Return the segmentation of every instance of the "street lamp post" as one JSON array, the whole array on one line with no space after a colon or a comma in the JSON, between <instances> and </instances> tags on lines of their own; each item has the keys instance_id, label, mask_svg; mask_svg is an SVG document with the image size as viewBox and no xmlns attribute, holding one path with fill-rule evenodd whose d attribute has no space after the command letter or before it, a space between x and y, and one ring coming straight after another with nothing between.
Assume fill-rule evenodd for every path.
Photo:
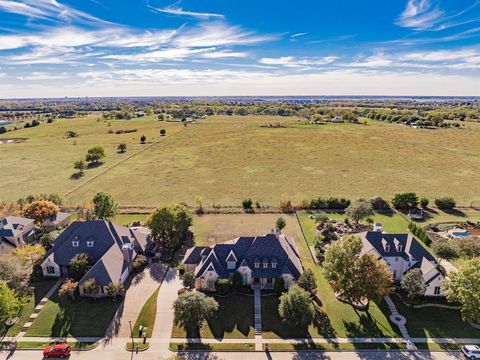
<instances>
[{"instance_id":1,"label":"street lamp post","mask_svg":"<svg viewBox=\"0 0 480 360\"><path fill-rule=\"evenodd\" d=\"M131 334L132 344L132 351L134 351L134 342L133 331L131 321L129 321L130 330Z\"/></svg>"}]
</instances>

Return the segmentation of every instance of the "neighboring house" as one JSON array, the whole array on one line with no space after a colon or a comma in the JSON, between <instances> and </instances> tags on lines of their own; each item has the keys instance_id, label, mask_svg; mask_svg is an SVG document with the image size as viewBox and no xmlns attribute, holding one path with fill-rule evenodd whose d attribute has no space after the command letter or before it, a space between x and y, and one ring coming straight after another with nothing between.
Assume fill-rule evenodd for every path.
<instances>
[{"instance_id":1,"label":"neighboring house","mask_svg":"<svg viewBox=\"0 0 480 360\"><path fill-rule=\"evenodd\" d=\"M417 268L421 270L425 282L427 286L425 296L444 296L442 288L444 277L439 269L437 260L410 234L389 234L378 231L368 231L359 234L363 243L362 255L370 252L387 263L389 267L395 282L400 282L402 278L409 270Z\"/></svg>"},{"instance_id":2,"label":"neighboring house","mask_svg":"<svg viewBox=\"0 0 480 360\"><path fill-rule=\"evenodd\" d=\"M58 212L57 214L51 217L45 221L42 225L44 231L46 232L50 232L58 229L67 227L71 222L71 214L63 212Z\"/></svg>"},{"instance_id":3,"label":"neighboring house","mask_svg":"<svg viewBox=\"0 0 480 360\"><path fill-rule=\"evenodd\" d=\"M0 253L9 253L17 247L21 247L34 239L36 230L34 220L22 217L12 216L8 216L0 221Z\"/></svg>"},{"instance_id":4,"label":"neighboring house","mask_svg":"<svg viewBox=\"0 0 480 360\"><path fill-rule=\"evenodd\" d=\"M79 282L79 290L81 296L100 297L107 295L106 287L111 283L125 283L132 267L132 263L136 256L149 248L150 238L146 235L131 229L103 220L91 220L83 222L75 221L59 235L46 255L45 259L41 265L44 277L59 277L68 274L69 263L78 253L88 253L93 265ZM96 293L86 293L83 288L84 281L94 278L100 290Z\"/></svg>"},{"instance_id":5,"label":"neighboring house","mask_svg":"<svg viewBox=\"0 0 480 360\"><path fill-rule=\"evenodd\" d=\"M186 271L193 272L196 278L195 287L200 290L209 291L215 291L215 282L219 279L231 279L236 271L241 274L243 285L250 286L259 285L261 289L273 289L276 279L283 278L285 289L296 282L303 271L298 250L293 240L275 229L270 233L263 236L251 237L240 237L233 240L207 247L203 246L194 247L188 250L183 261Z\"/></svg>"}]
</instances>

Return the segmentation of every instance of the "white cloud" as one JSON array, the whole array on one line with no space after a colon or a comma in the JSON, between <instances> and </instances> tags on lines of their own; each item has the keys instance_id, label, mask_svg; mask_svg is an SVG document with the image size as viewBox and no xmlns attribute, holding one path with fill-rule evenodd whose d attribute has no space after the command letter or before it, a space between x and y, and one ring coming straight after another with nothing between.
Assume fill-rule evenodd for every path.
<instances>
[{"instance_id":1,"label":"white cloud","mask_svg":"<svg viewBox=\"0 0 480 360\"><path fill-rule=\"evenodd\" d=\"M181 47L200 47L223 46L246 45L253 45L273 39L275 37L264 35L257 35L251 32L243 30L243 29L237 26L229 26L223 23L204 23L198 27L179 34L173 41L174 45Z\"/></svg>"},{"instance_id":2,"label":"white cloud","mask_svg":"<svg viewBox=\"0 0 480 360\"><path fill-rule=\"evenodd\" d=\"M56 80L60 80L68 78L68 77L67 73L57 74L58 73L37 72L32 72L31 74L25 75L17 76L17 79L24 81L44 81L49 80L47 81Z\"/></svg>"},{"instance_id":3,"label":"white cloud","mask_svg":"<svg viewBox=\"0 0 480 360\"><path fill-rule=\"evenodd\" d=\"M164 13L173 15L186 16L192 17L200 19L218 18L222 18L225 17L221 14L214 13L196 12L189 11L182 9L184 8L174 6L170 6L162 8L158 8L151 6L148 5L149 8L156 12Z\"/></svg>"},{"instance_id":4,"label":"white cloud","mask_svg":"<svg viewBox=\"0 0 480 360\"><path fill-rule=\"evenodd\" d=\"M319 66L333 63L333 62L339 58L335 56L331 56L319 58L297 58L290 56L274 58L264 58L260 59L260 63L267 65L279 65L292 68L301 67Z\"/></svg>"},{"instance_id":5,"label":"white cloud","mask_svg":"<svg viewBox=\"0 0 480 360\"><path fill-rule=\"evenodd\" d=\"M247 53L243 52L235 52L227 50L223 50L225 51L215 51L209 52L202 54L203 59L204 58L212 59L227 58L243 58L247 57Z\"/></svg>"},{"instance_id":6,"label":"white cloud","mask_svg":"<svg viewBox=\"0 0 480 360\"><path fill-rule=\"evenodd\" d=\"M127 61L135 63L142 62L161 62L167 60L180 60L188 57L206 52L212 50L207 48L198 49L180 48L169 48L150 52L130 54L119 54L102 56L101 59L109 59Z\"/></svg>"},{"instance_id":7,"label":"white cloud","mask_svg":"<svg viewBox=\"0 0 480 360\"><path fill-rule=\"evenodd\" d=\"M408 0L407 5L405 9L397 20L396 24L402 27L411 28L417 30L423 30L432 28L436 24L443 19L442 18L446 14L438 8L433 6L429 0Z\"/></svg>"}]
</instances>

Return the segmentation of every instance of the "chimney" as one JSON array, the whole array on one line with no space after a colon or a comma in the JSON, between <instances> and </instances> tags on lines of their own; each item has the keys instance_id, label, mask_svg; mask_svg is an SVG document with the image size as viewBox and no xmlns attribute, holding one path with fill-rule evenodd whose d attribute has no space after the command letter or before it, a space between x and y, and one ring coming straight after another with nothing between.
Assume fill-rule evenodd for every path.
<instances>
[{"instance_id":1,"label":"chimney","mask_svg":"<svg viewBox=\"0 0 480 360\"><path fill-rule=\"evenodd\" d=\"M275 227L271 229L271 233L277 236L278 238L281 233L281 230L277 227Z\"/></svg>"},{"instance_id":2,"label":"chimney","mask_svg":"<svg viewBox=\"0 0 480 360\"><path fill-rule=\"evenodd\" d=\"M132 254L132 248L131 244L127 243L122 245L122 252L124 259L127 263L130 263L132 259L131 260Z\"/></svg>"}]
</instances>

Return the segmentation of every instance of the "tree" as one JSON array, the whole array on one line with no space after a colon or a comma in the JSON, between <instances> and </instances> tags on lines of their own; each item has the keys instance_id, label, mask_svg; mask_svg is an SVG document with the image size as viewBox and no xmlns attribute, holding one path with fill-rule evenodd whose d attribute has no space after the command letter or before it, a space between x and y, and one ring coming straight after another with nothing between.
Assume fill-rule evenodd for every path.
<instances>
[{"instance_id":1,"label":"tree","mask_svg":"<svg viewBox=\"0 0 480 360\"><path fill-rule=\"evenodd\" d=\"M346 215L350 218L358 225L359 221L360 221L365 218L369 217L373 215L373 210L371 202L367 200L357 200L357 201L351 204L346 210Z\"/></svg>"},{"instance_id":2,"label":"tree","mask_svg":"<svg viewBox=\"0 0 480 360\"><path fill-rule=\"evenodd\" d=\"M18 293L25 287L26 283L26 276L24 272L21 268L17 261L13 258L9 256L3 255L0 258L0 281L5 281L11 289L13 289Z\"/></svg>"},{"instance_id":3,"label":"tree","mask_svg":"<svg viewBox=\"0 0 480 360\"><path fill-rule=\"evenodd\" d=\"M69 296L73 302L75 299L76 292L78 287L78 282L77 282L72 279L68 278L64 280L64 281L60 287L58 294L61 297Z\"/></svg>"},{"instance_id":4,"label":"tree","mask_svg":"<svg viewBox=\"0 0 480 360\"><path fill-rule=\"evenodd\" d=\"M466 261L462 268L457 272L453 272L444 280L444 290L448 301L453 302L459 302L462 306L461 310L462 318L465 320L480 324L480 258L477 258Z\"/></svg>"},{"instance_id":5,"label":"tree","mask_svg":"<svg viewBox=\"0 0 480 360\"><path fill-rule=\"evenodd\" d=\"M79 170L79 174L81 177L84 173L85 168L86 170L86 165L84 160L83 159L79 159L81 160L74 161L74 169Z\"/></svg>"},{"instance_id":6,"label":"tree","mask_svg":"<svg viewBox=\"0 0 480 360\"><path fill-rule=\"evenodd\" d=\"M310 294L300 287L296 285L290 287L288 291L280 296L280 302L278 308L279 315L283 322L291 326L300 326L308 325L312 321L315 309L310 298Z\"/></svg>"},{"instance_id":7,"label":"tree","mask_svg":"<svg viewBox=\"0 0 480 360\"><path fill-rule=\"evenodd\" d=\"M404 275L401 281L401 289L407 293L407 297L412 301L424 295L427 288L427 286L424 281L422 273L420 269L411 269L408 273Z\"/></svg>"},{"instance_id":8,"label":"tree","mask_svg":"<svg viewBox=\"0 0 480 360\"><path fill-rule=\"evenodd\" d=\"M140 138L140 140L141 144L145 144L146 140L146 136L144 135L143 134Z\"/></svg>"},{"instance_id":9,"label":"tree","mask_svg":"<svg viewBox=\"0 0 480 360\"><path fill-rule=\"evenodd\" d=\"M237 271L236 270L233 274L232 281L232 287L233 287L235 291L240 291L243 285L243 279L241 273Z\"/></svg>"},{"instance_id":10,"label":"tree","mask_svg":"<svg viewBox=\"0 0 480 360\"><path fill-rule=\"evenodd\" d=\"M435 205L440 209L445 211L449 211L453 210L454 207L455 209L456 204L455 200L451 197L442 197L444 198L439 198L435 199Z\"/></svg>"},{"instance_id":11,"label":"tree","mask_svg":"<svg viewBox=\"0 0 480 360\"><path fill-rule=\"evenodd\" d=\"M97 147L90 148L87 152L85 159L88 162L95 163L99 163L99 161L106 157L105 152L103 148L99 146L95 146Z\"/></svg>"},{"instance_id":12,"label":"tree","mask_svg":"<svg viewBox=\"0 0 480 360\"><path fill-rule=\"evenodd\" d=\"M411 192L406 192L408 193L402 193L396 194L392 200L392 204L395 208L400 210L407 211L411 209L416 208L418 204L418 197L415 193Z\"/></svg>"},{"instance_id":13,"label":"tree","mask_svg":"<svg viewBox=\"0 0 480 360\"><path fill-rule=\"evenodd\" d=\"M135 272L140 272L147 264L147 258L143 255L137 255L133 261L132 264L132 271Z\"/></svg>"},{"instance_id":14,"label":"tree","mask_svg":"<svg viewBox=\"0 0 480 360\"><path fill-rule=\"evenodd\" d=\"M190 227L192 223L192 217L189 211L183 206L178 205L176 206L166 206L158 208L151 215L147 221L147 225L151 230L151 234L156 243L162 246L166 249L172 251L183 241L187 238Z\"/></svg>"},{"instance_id":15,"label":"tree","mask_svg":"<svg viewBox=\"0 0 480 360\"><path fill-rule=\"evenodd\" d=\"M182 327L187 331L187 336L190 337L199 333L199 330L203 323L211 317L218 309L219 305L214 299L200 292L185 292L179 296L173 305L174 315L174 321L175 325Z\"/></svg>"},{"instance_id":16,"label":"tree","mask_svg":"<svg viewBox=\"0 0 480 360\"><path fill-rule=\"evenodd\" d=\"M426 198L421 198L420 201L420 206L425 209L426 208L427 208L429 204L429 200Z\"/></svg>"},{"instance_id":17,"label":"tree","mask_svg":"<svg viewBox=\"0 0 480 360\"><path fill-rule=\"evenodd\" d=\"M275 279L274 287L274 291L278 294L282 294L285 290L285 282L283 278L281 277L279 277Z\"/></svg>"},{"instance_id":18,"label":"tree","mask_svg":"<svg viewBox=\"0 0 480 360\"><path fill-rule=\"evenodd\" d=\"M298 280L298 286L300 287L312 295L315 295L317 288L316 279L315 281L315 276L311 269L306 269L301 275Z\"/></svg>"},{"instance_id":19,"label":"tree","mask_svg":"<svg viewBox=\"0 0 480 360\"><path fill-rule=\"evenodd\" d=\"M160 135L163 136L167 135L166 134L166 130L162 128L160 131Z\"/></svg>"},{"instance_id":20,"label":"tree","mask_svg":"<svg viewBox=\"0 0 480 360\"><path fill-rule=\"evenodd\" d=\"M36 224L39 225L49 218L56 215L60 211L59 207L52 202L47 200L36 200L26 205L23 209L23 215L28 218L34 219Z\"/></svg>"},{"instance_id":21,"label":"tree","mask_svg":"<svg viewBox=\"0 0 480 360\"><path fill-rule=\"evenodd\" d=\"M22 247L18 247L13 250L13 255L19 258L19 259L25 266L29 266L32 269L45 254L45 249L39 244L28 244Z\"/></svg>"},{"instance_id":22,"label":"tree","mask_svg":"<svg viewBox=\"0 0 480 360\"><path fill-rule=\"evenodd\" d=\"M218 279L215 285L215 290L221 295L226 295L230 290L231 284L229 280L227 279Z\"/></svg>"},{"instance_id":23,"label":"tree","mask_svg":"<svg viewBox=\"0 0 480 360\"><path fill-rule=\"evenodd\" d=\"M94 278L93 278L86 280L83 284L83 288L85 293L88 294L94 294L98 292L99 288L99 286Z\"/></svg>"},{"instance_id":24,"label":"tree","mask_svg":"<svg viewBox=\"0 0 480 360\"><path fill-rule=\"evenodd\" d=\"M85 253L78 253L70 260L69 265L69 274L73 279L78 281L79 280L86 274L89 269L91 265L91 261L89 255Z\"/></svg>"},{"instance_id":25,"label":"tree","mask_svg":"<svg viewBox=\"0 0 480 360\"><path fill-rule=\"evenodd\" d=\"M127 149L127 145L124 143L122 143L117 146L117 151L121 153L125 153Z\"/></svg>"},{"instance_id":26,"label":"tree","mask_svg":"<svg viewBox=\"0 0 480 360\"><path fill-rule=\"evenodd\" d=\"M193 289L195 286L195 276L193 272L185 272L183 280L183 286L188 289Z\"/></svg>"},{"instance_id":27,"label":"tree","mask_svg":"<svg viewBox=\"0 0 480 360\"><path fill-rule=\"evenodd\" d=\"M117 283L110 282L107 286L106 288L108 295L114 299L115 300L121 297L125 294L125 289L122 283L120 282L115 282Z\"/></svg>"},{"instance_id":28,"label":"tree","mask_svg":"<svg viewBox=\"0 0 480 360\"><path fill-rule=\"evenodd\" d=\"M458 246L463 257L470 258L480 257L480 241L477 239L473 237L464 237L460 238L455 240L455 241Z\"/></svg>"},{"instance_id":29,"label":"tree","mask_svg":"<svg viewBox=\"0 0 480 360\"><path fill-rule=\"evenodd\" d=\"M107 220L117 215L117 204L114 199L110 194L103 192L99 192L94 196L93 200L94 208L93 210L96 218L100 219Z\"/></svg>"},{"instance_id":30,"label":"tree","mask_svg":"<svg viewBox=\"0 0 480 360\"><path fill-rule=\"evenodd\" d=\"M276 221L276 226L279 230L283 230L285 227L286 226L286 222L284 218L283 217L279 217Z\"/></svg>"},{"instance_id":31,"label":"tree","mask_svg":"<svg viewBox=\"0 0 480 360\"><path fill-rule=\"evenodd\" d=\"M40 239L40 244L46 249L44 250L49 250L56 239L58 237L59 233L58 231L54 231L47 233L43 234L41 238Z\"/></svg>"},{"instance_id":32,"label":"tree","mask_svg":"<svg viewBox=\"0 0 480 360\"><path fill-rule=\"evenodd\" d=\"M459 252L457 244L454 241L445 239L441 239L434 242L433 241L432 248L433 250L438 257L443 259L450 260L454 259L459 257Z\"/></svg>"},{"instance_id":33,"label":"tree","mask_svg":"<svg viewBox=\"0 0 480 360\"><path fill-rule=\"evenodd\" d=\"M12 289L10 289L5 281L0 281L0 323L3 325L7 319L16 316L23 306L24 302L18 297Z\"/></svg>"},{"instance_id":34,"label":"tree","mask_svg":"<svg viewBox=\"0 0 480 360\"><path fill-rule=\"evenodd\" d=\"M370 299L380 297L386 295L390 290L392 283L392 276L385 262L379 260L374 256L370 254L360 256L362 249L362 243L361 239L355 236L347 236L340 240L332 243L326 251L324 263L325 275L336 293L344 299L352 304L357 304L366 299Z\"/></svg>"},{"instance_id":35,"label":"tree","mask_svg":"<svg viewBox=\"0 0 480 360\"><path fill-rule=\"evenodd\" d=\"M195 198L195 202L197 206L196 213L199 214L204 214L203 201L202 197L198 195L196 195Z\"/></svg>"},{"instance_id":36,"label":"tree","mask_svg":"<svg viewBox=\"0 0 480 360\"><path fill-rule=\"evenodd\" d=\"M249 198L242 201L242 206L244 210L248 212L252 210L253 208L253 202L251 198Z\"/></svg>"}]
</instances>

